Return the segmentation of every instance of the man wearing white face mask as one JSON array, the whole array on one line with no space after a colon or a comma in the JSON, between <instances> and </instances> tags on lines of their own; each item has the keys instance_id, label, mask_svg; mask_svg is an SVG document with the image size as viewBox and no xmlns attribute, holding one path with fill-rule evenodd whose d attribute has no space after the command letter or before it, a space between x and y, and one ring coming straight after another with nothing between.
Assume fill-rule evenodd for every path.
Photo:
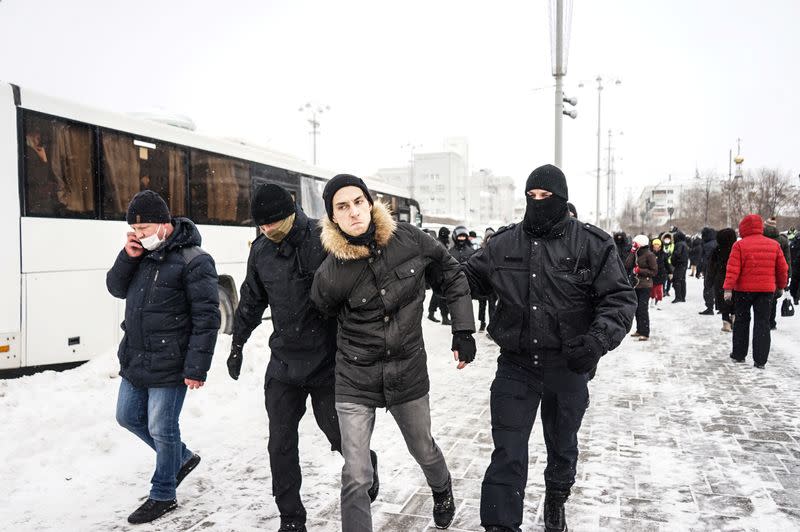
<instances>
[{"instance_id":1,"label":"man wearing white face mask","mask_svg":"<svg viewBox=\"0 0 800 532\"><path fill-rule=\"evenodd\" d=\"M150 522L177 507L176 487L197 465L201 458L189 450L181 440L179 418L187 388L197 389L203 386L210 364L220 323L217 275L213 259L200 248L201 238L196 226L187 218L172 218L166 203L157 193L145 189L130 201L126 220L133 230L127 234L127 241L107 276L107 288L113 296L126 300L125 319L121 327L126 331L118 351L121 378L116 415L118 423L141 439L156 452L156 466L148 499L127 518L131 524Z\"/></svg>"}]
</instances>

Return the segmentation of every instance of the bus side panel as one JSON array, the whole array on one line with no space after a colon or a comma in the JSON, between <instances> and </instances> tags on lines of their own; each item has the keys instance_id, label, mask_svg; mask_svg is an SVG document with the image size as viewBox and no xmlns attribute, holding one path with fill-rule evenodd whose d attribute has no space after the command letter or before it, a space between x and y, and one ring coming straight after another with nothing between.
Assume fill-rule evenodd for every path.
<instances>
[{"instance_id":1,"label":"bus side panel","mask_svg":"<svg viewBox=\"0 0 800 532\"><path fill-rule=\"evenodd\" d=\"M34 366L86 360L100 355L115 356L117 346L119 326L117 301L106 291L104 270L54 272L25 274L26 294L26 366Z\"/></svg>"},{"instance_id":2,"label":"bus side panel","mask_svg":"<svg viewBox=\"0 0 800 532\"><path fill-rule=\"evenodd\" d=\"M11 86L7 84L0 84L0 248L3 258L0 263L0 369L15 368L20 366L22 361L21 312L20 235L20 208L19 197L17 114Z\"/></svg>"}]
</instances>

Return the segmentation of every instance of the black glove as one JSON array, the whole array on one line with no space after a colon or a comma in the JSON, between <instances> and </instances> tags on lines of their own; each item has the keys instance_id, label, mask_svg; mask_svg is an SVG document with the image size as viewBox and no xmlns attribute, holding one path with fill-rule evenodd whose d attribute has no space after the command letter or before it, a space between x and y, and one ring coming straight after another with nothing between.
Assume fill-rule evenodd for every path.
<instances>
[{"instance_id":1,"label":"black glove","mask_svg":"<svg viewBox=\"0 0 800 532\"><path fill-rule=\"evenodd\" d=\"M471 332L455 332L453 336L451 349L458 352L458 360L463 362L470 363L474 360L476 353L476 344Z\"/></svg>"},{"instance_id":2,"label":"black glove","mask_svg":"<svg viewBox=\"0 0 800 532\"><path fill-rule=\"evenodd\" d=\"M242 350L243 346L232 343L231 352L227 360L228 372L232 379L238 380L240 373L243 360Z\"/></svg>"},{"instance_id":3,"label":"black glove","mask_svg":"<svg viewBox=\"0 0 800 532\"><path fill-rule=\"evenodd\" d=\"M581 374L590 372L597 365L599 360L605 353L602 344L594 337L588 334L575 337L563 343L562 351L568 360L567 365L571 371Z\"/></svg>"},{"instance_id":4,"label":"black glove","mask_svg":"<svg viewBox=\"0 0 800 532\"><path fill-rule=\"evenodd\" d=\"M774 295L776 299L780 299L783 295L784 291L783 289L780 289L776 290Z\"/></svg>"}]
</instances>

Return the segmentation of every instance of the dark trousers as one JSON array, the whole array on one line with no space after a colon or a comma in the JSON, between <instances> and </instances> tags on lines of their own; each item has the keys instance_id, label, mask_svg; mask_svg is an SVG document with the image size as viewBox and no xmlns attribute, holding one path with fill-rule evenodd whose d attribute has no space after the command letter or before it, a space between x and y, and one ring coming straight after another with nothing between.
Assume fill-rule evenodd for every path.
<instances>
[{"instance_id":1,"label":"dark trousers","mask_svg":"<svg viewBox=\"0 0 800 532\"><path fill-rule=\"evenodd\" d=\"M774 329L778 326L776 321L778 302L781 300L777 297L773 296L773 299L770 311L770 316L769 321L770 329Z\"/></svg>"},{"instance_id":2,"label":"dark trousers","mask_svg":"<svg viewBox=\"0 0 800 532\"><path fill-rule=\"evenodd\" d=\"M636 332L644 336L649 337L650 333L649 315L649 311L648 307L651 288L636 288L635 290L637 297L636 324Z\"/></svg>"},{"instance_id":3,"label":"dark trousers","mask_svg":"<svg viewBox=\"0 0 800 532\"><path fill-rule=\"evenodd\" d=\"M714 309L715 297L715 288L713 283L713 279L709 279L709 278L705 276L704 281L703 297L707 309Z\"/></svg>"},{"instance_id":4,"label":"dark trousers","mask_svg":"<svg viewBox=\"0 0 800 532\"><path fill-rule=\"evenodd\" d=\"M664 296L668 296L672 287L672 280L671 280L668 275L667 279L664 284Z\"/></svg>"},{"instance_id":5,"label":"dark trousers","mask_svg":"<svg viewBox=\"0 0 800 532\"><path fill-rule=\"evenodd\" d=\"M315 418L331 445L331 450L341 452L341 437L335 405L334 382L334 375L332 371L329 376L312 386L304 386L288 384L267 376L265 384L265 401L269 422L269 437L268 448L272 478L272 490L281 518L291 519L299 523L305 523L306 511L301 501L300 494L302 479L299 461L298 442L299 444L298 425L306 410L306 399L310 395Z\"/></svg>"},{"instance_id":6,"label":"dark trousers","mask_svg":"<svg viewBox=\"0 0 800 532\"><path fill-rule=\"evenodd\" d=\"M755 364L763 365L767 362L771 341L769 324L770 308L774 298L774 294L770 292L734 292L735 319L733 326L733 348L732 357L743 361L747 355L750 337L751 306L753 310L753 359Z\"/></svg>"},{"instance_id":7,"label":"dark trousers","mask_svg":"<svg viewBox=\"0 0 800 532\"><path fill-rule=\"evenodd\" d=\"M433 314L439 308L443 318L447 316L448 312L447 302L445 298L440 296L435 293L432 293L428 308L429 314Z\"/></svg>"},{"instance_id":8,"label":"dark trousers","mask_svg":"<svg viewBox=\"0 0 800 532\"><path fill-rule=\"evenodd\" d=\"M686 266L679 266L674 268L672 282L675 293L674 300L679 301L685 301L686 295Z\"/></svg>"},{"instance_id":9,"label":"dark trousers","mask_svg":"<svg viewBox=\"0 0 800 532\"><path fill-rule=\"evenodd\" d=\"M588 376L572 373L567 368L538 371L507 362L502 355L498 360L498 369L491 387L490 409L494 450L482 484L480 516L482 526L497 525L519 532L523 515L523 505L528 469L529 438L540 402L541 416L547 455L547 464L544 474L546 488L568 492L574 483L578 456L578 432L589 401L587 382Z\"/></svg>"},{"instance_id":10,"label":"dark trousers","mask_svg":"<svg viewBox=\"0 0 800 532\"><path fill-rule=\"evenodd\" d=\"M789 292L792 298L796 299L800 298L800 269L794 269L791 273L791 279L789 287Z\"/></svg>"},{"instance_id":11,"label":"dark trousers","mask_svg":"<svg viewBox=\"0 0 800 532\"><path fill-rule=\"evenodd\" d=\"M495 311L497 296L494 294L487 298L479 298L479 303L478 318L481 323L486 323L487 321L491 321ZM484 318L486 318L486 310L488 305L488 320Z\"/></svg>"}]
</instances>

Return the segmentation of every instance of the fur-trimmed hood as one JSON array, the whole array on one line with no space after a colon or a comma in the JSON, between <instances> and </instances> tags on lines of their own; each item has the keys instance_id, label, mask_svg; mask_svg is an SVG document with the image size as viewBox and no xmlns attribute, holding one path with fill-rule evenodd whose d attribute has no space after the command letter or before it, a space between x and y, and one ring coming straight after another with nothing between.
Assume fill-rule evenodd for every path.
<instances>
[{"instance_id":1,"label":"fur-trimmed hood","mask_svg":"<svg viewBox=\"0 0 800 532\"><path fill-rule=\"evenodd\" d=\"M335 223L325 216L320 222L321 230L321 241L324 248L338 259L343 260L351 260L364 259L370 257L370 251L368 247L349 243L344 234ZM390 241L398 225L392 217L388 205L380 201L376 201L373 205L371 211L371 217L375 227L375 235L374 239L377 247L384 248Z\"/></svg>"}]
</instances>

